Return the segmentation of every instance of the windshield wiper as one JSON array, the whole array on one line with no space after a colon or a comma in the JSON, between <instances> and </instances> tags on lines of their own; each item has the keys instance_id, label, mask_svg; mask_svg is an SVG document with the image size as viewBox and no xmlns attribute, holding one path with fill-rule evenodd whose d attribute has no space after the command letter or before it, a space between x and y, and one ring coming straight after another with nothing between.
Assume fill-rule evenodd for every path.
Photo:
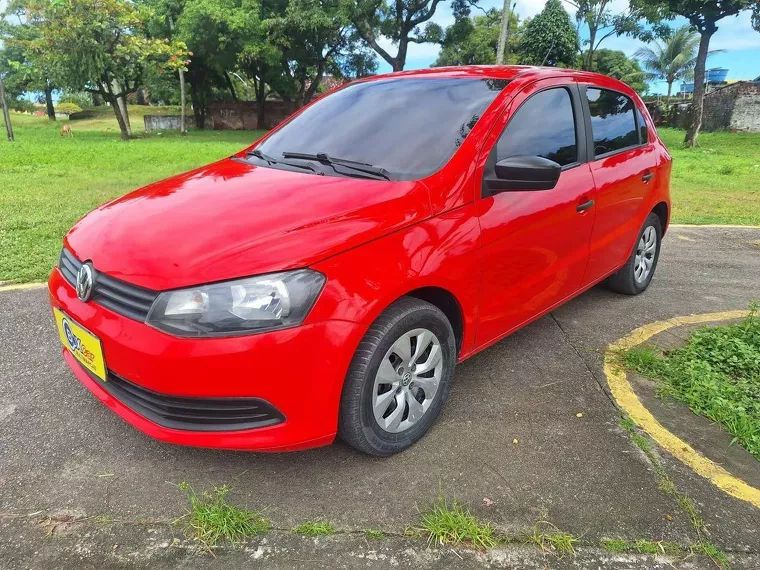
<instances>
[{"instance_id":1,"label":"windshield wiper","mask_svg":"<svg viewBox=\"0 0 760 570\"><path fill-rule=\"evenodd\" d=\"M391 179L390 174L386 169L367 163L332 157L325 153L318 153L314 154L295 152L283 152L282 157L287 158L305 160L314 160L332 165L336 165L344 167L354 171L372 175L376 177L380 177L390 181Z\"/></svg>"},{"instance_id":2,"label":"windshield wiper","mask_svg":"<svg viewBox=\"0 0 760 570\"><path fill-rule=\"evenodd\" d=\"M267 162L269 165L280 164L296 168L309 170L318 175L324 175L324 173L317 168L311 163L307 162L306 164L299 164L281 160L278 160L264 153L260 149L255 149L246 153L247 156L253 156Z\"/></svg>"},{"instance_id":3,"label":"windshield wiper","mask_svg":"<svg viewBox=\"0 0 760 570\"><path fill-rule=\"evenodd\" d=\"M246 153L249 156L253 156L257 158L261 159L265 161L269 164L276 164L277 160L265 154L259 149L255 149Z\"/></svg>"}]
</instances>

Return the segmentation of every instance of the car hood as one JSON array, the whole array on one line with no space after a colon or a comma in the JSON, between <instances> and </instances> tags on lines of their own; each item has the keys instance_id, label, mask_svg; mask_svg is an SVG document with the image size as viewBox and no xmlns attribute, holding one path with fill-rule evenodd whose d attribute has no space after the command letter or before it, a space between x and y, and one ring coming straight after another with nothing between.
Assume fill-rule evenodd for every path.
<instances>
[{"instance_id":1,"label":"car hood","mask_svg":"<svg viewBox=\"0 0 760 570\"><path fill-rule=\"evenodd\" d=\"M421 220L429 215L429 192L422 182L391 182L293 172L253 165L231 158L148 186L105 204L84 217L71 229L64 242L79 260L91 260L97 271L156 291L306 266Z\"/></svg>"}]
</instances>

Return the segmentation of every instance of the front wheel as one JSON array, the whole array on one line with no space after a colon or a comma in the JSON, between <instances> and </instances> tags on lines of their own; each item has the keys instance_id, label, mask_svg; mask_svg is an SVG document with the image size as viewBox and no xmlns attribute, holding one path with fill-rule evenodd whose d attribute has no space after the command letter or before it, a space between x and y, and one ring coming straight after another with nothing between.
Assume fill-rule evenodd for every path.
<instances>
[{"instance_id":1,"label":"front wheel","mask_svg":"<svg viewBox=\"0 0 760 570\"><path fill-rule=\"evenodd\" d=\"M662 237L662 226L659 218L655 213L650 213L645 222L638 236L635 247L625 266L608 278L607 284L610 289L616 292L629 295L637 295L646 290L650 283L655 271L659 257Z\"/></svg>"},{"instance_id":2,"label":"front wheel","mask_svg":"<svg viewBox=\"0 0 760 570\"><path fill-rule=\"evenodd\" d=\"M344 441L361 451L375 456L387 456L407 449L424 435L438 416L450 390L456 358L455 338L451 325L443 312L430 303L406 296L391 305L371 326L354 355L344 386L341 401L339 423L339 434Z\"/></svg>"}]
</instances>

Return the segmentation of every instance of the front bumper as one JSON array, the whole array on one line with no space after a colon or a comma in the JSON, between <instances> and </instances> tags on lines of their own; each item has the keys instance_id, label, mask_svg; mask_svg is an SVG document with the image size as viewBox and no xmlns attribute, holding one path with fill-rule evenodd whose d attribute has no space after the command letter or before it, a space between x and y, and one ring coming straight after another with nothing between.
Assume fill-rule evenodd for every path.
<instances>
[{"instance_id":1,"label":"front bumper","mask_svg":"<svg viewBox=\"0 0 760 570\"><path fill-rule=\"evenodd\" d=\"M239 337L203 339L176 338L139 322L117 314L93 302L83 303L77 298L74 288L64 279L56 267L49 278L49 293L52 306L59 308L101 340L106 366L109 371L145 389L162 395L189 398L256 398L269 403L286 418L276 425L231 431L209 431L202 429L176 429L160 425L144 416L106 389L102 381L91 376L64 347L64 358L78 379L100 400L130 424L152 437L172 443L204 447L266 451L288 451L330 444L337 433L338 412L343 380L354 352L366 330L363 326L345 321L323 321L290 329Z\"/></svg>"}]
</instances>

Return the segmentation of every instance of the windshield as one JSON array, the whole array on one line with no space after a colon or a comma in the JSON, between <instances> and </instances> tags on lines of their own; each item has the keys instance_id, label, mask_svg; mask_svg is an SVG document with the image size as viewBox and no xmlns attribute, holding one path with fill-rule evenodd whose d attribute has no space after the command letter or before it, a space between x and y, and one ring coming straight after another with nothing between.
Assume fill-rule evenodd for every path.
<instances>
[{"instance_id":1,"label":"windshield","mask_svg":"<svg viewBox=\"0 0 760 570\"><path fill-rule=\"evenodd\" d=\"M274 133L258 147L261 152L277 160L283 158L283 153L323 153L332 157L360 162L384 168L396 180L419 179L432 174L445 164L473 127L483 112L507 84L505 80L474 78L395 78L353 84L318 101Z\"/></svg>"}]
</instances>

